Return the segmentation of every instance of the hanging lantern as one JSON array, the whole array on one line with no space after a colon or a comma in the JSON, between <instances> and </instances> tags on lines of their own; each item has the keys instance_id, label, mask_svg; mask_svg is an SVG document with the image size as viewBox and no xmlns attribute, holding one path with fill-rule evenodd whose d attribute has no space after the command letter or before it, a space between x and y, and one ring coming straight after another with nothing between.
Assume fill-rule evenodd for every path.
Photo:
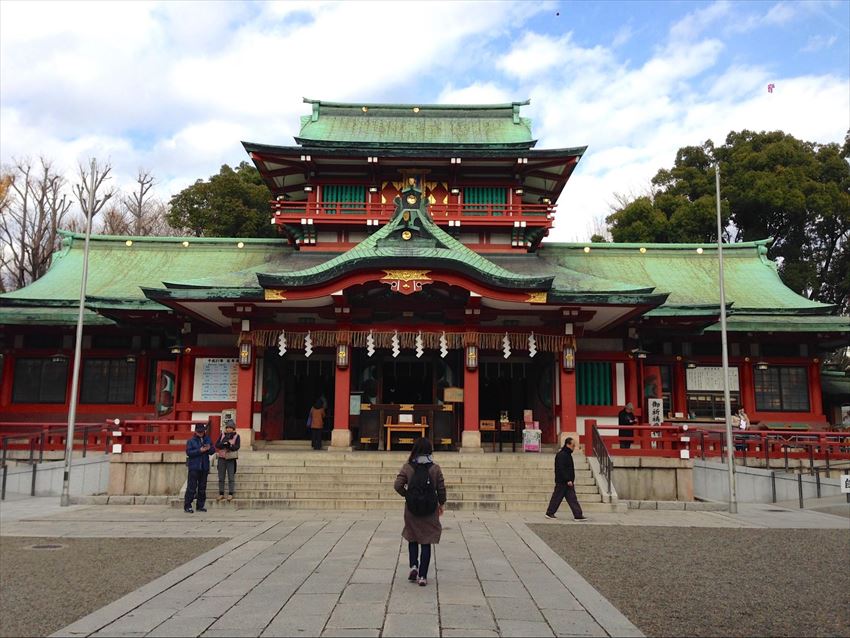
<instances>
[{"instance_id":1,"label":"hanging lantern","mask_svg":"<svg viewBox=\"0 0 850 638\"><path fill-rule=\"evenodd\" d=\"M575 367L575 351L574 347L570 345L566 345L563 349L562 356L562 365L564 370L568 372L574 371Z\"/></svg>"},{"instance_id":2,"label":"hanging lantern","mask_svg":"<svg viewBox=\"0 0 850 638\"><path fill-rule=\"evenodd\" d=\"M338 344L337 346L336 361L337 367L343 369L347 368L349 365L349 344Z\"/></svg>"},{"instance_id":3,"label":"hanging lantern","mask_svg":"<svg viewBox=\"0 0 850 638\"><path fill-rule=\"evenodd\" d=\"M252 364L253 354L253 344L248 340L240 342L239 351L239 365L243 368L250 368Z\"/></svg>"},{"instance_id":4,"label":"hanging lantern","mask_svg":"<svg viewBox=\"0 0 850 638\"><path fill-rule=\"evenodd\" d=\"M476 370L478 367L478 350L477 346L473 345L467 345L465 351L465 365L468 370Z\"/></svg>"}]
</instances>

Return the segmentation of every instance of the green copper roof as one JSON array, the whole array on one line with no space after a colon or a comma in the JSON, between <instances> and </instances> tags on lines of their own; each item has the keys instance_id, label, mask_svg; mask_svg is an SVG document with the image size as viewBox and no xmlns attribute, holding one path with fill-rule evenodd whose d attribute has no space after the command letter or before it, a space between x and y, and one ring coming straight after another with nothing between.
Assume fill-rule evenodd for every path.
<instances>
[{"instance_id":1,"label":"green copper roof","mask_svg":"<svg viewBox=\"0 0 850 638\"><path fill-rule=\"evenodd\" d=\"M850 333L850 318L842 316L796 315L792 316L784 315L770 315L742 314L733 313L727 319L727 330L738 332L803 332ZM716 323L708 328L707 331L715 332L721 330L720 324Z\"/></svg>"},{"instance_id":2,"label":"green copper roof","mask_svg":"<svg viewBox=\"0 0 850 638\"><path fill-rule=\"evenodd\" d=\"M520 107L529 101L505 104L483 105L347 104L304 99L312 108L312 114L302 117L301 130L296 140L299 144L338 145L349 145L353 143L387 145L397 144L422 146L435 145L470 146L506 146L529 149L533 146L530 120L519 116Z\"/></svg>"},{"instance_id":3,"label":"green copper roof","mask_svg":"<svg viewBox=\"0 0 850 638\"><path fill-rule=\"evenodd\" d=\"M22 307L0 307L0 324L13 325L76 325L78 318L78 308ZM89 310L84 310L83 321L85 325L113 325L116 323L109 319Z\"/></svg>"},{"instance_id":4,"label":"green copper roof","mask_svg":"<svg viewBox=\"0 0 850 638\"><path fill-rule=\"evenodd\" d=\"M707 244L571 244L543 243L538 252L541 259L557 267L627 284L653 287L657 292L669 292L667 304L671 306L697 306L719 304L717 245ZM736 312L755 311L806 314L822 314L831 312L834 307L806 299L785 286L780 279L774 264L767 257L767 247L771 239L754 242L729 244L723 248L726 298Z\"/></svg>"},{"instance_id":5,"label":"green copper roof","mask_svg":"<svg viewBox=\"0 0 850 638\"><path fill-rule=\"evenodd\" d=\"M288 255L292 250L284 240L266 240L219 238L182 238L103 236L94 235L91 240L87 293L87 299L97 298L101 305L108 304L110 299L124 303L135 300L140 307L148 307L151 303L141 291L142 286L161 287L164 280L176 277L218 276L243 269L264 264L274 257ZM50 269L42 278L23 288L0 296L0 307L41 305L74 306L78 303L82 271L84 239L82 235L59 231L63 236L62 248L54 254Z\"/></svg>"}]
</instances>

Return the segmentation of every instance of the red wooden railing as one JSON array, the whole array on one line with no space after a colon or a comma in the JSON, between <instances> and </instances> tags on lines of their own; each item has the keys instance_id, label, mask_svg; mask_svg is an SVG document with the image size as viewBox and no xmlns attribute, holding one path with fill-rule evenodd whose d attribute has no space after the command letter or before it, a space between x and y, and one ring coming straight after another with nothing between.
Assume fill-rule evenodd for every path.
<instances>
[{"instance_id":1,"label":"red wooden railing","mask_svg":"<svg viewBox=\"0 0 850 638\"><path fill-rule=\"evenodd\" d=\"M62 451L66 450L67 432L67 424L51 423L11 422L0 422L0 444L4 451L30 450L36 442L38 450L43 452L54 451ZM77 423L75 427L74 442L74 449L84 451L89 450L106 449L109 437L109 432L103 423Z\"/></svg>"},{"instance_id":2,"label":"red wooden railing","mask_svg":"<svg viewBox=\"0 0 850 638\"><path fill-rule=\"evenodd\" d=\"M691 428L686 425L638 426L621 426L625 430L632 430L632 436L622 436L618 425L597 425L595 420L586 420L585 425L586 433L580 438L586 449L591 449L593 442L593 430L596 429L607 452L613 456L633 456L679 458L700 458L725 457L727 447L726 430ZM784 459L786 466L791 459L828 462L833 461L850 460L850 432L818 432L789 429L768 431L734 430L733 435L734 456L746 464L748 459L762 459L766 461ZM623 447L623 443L629 443L630 447Z\"/></svg>"},{"instance_id":3,"label":"red wooden railing","mask_svg":"<svg viewBox=\"0 0 850 638\"><path fill-rule=\"evenodd\" d=\"M536 225L549 225L555 213L555 206L551 204L467 204L450 203L429 205L429 212L432 218L439 223L444 221L466 219L513 226L514 222L519 220ZM359 222L369 219L389 219L395 211L395 205L390 203L370 202L295 202L274 200L270 203L276 222L298 221L302 218L331 218L339 222Z\"/></svg>"},{"instance_id":4,"label":"red wooden railing","mask_svg":"<svg viewBox=\"0 0 850 638\"><path fill-rule=\"evenodd\" d=\"M220 432L221 416L211 416L207 419L201 420L124 420L109 421L113 429L114 441L121 444L120 453L144 452L185 452L185 442L193 436L195 425L202 424L208 426L208 433L213 442L217 439Z\"/></svg>"}]
</instances>

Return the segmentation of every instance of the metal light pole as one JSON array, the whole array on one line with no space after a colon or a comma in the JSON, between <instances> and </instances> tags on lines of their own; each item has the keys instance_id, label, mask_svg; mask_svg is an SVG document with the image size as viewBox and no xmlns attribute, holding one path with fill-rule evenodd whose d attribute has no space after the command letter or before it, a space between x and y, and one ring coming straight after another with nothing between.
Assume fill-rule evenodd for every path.
<instances>
[{"instance_id":1,"label":"metal light pole","mask_svg":"<svg viewBox=\"0 0 850 638\"><path fill-rule=\"evenodd\" d=\"M62 491L60 501L61 506L70 506L70 473L71 469L78 393L84 310L84 305L86 296L89 250L91 227L91 218L95 202L96 159L91 159L90 187L86 217L86 225L82 277L76 333L75 350L72 378L72 384L66 443Z\"/></svg>"},{"instance_id":2,"label":"metal light pole","mask_svg":"<svg viewBox=\"0 0 850 638\"><path fill-rule=\"evenodd\" d=\"M722 244L722 232L720 190L720 172L719 163L715 163L716 186L717 236L719 271L719 284L722 354L723 380L728 472L729 478L729 513L737 513L736 484L734 461L734 451L731 420L731 405L729 385L727 331L726 320L724 276Z\"/></svg>"}]
</instances>

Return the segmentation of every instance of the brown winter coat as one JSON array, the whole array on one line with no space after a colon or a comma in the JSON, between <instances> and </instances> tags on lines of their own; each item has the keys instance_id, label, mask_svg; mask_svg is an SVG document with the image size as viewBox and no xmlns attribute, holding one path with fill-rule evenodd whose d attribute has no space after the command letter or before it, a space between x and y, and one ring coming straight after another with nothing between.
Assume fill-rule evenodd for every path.
<instances>
[{"instance_id":1,"label":"brown winter coat","mask_svg":"<svg viewBox=\"0 0 850 638\"><path fill-rule=\"evenodd\" d=\"M405 504L404 517L404 527L402 535L405 540L422 544L434 544L439 543L442 529L438 510L431 515L422 517L413 515ZM446 503L446 492L443 474L439 465L433 464L428 471L432 482L436 487L439 506ZM405 497L406 487L415 472L411 463L405 463L399 472L394 483L394 488L401 496Z\"/></svg>"}]
</instances>

